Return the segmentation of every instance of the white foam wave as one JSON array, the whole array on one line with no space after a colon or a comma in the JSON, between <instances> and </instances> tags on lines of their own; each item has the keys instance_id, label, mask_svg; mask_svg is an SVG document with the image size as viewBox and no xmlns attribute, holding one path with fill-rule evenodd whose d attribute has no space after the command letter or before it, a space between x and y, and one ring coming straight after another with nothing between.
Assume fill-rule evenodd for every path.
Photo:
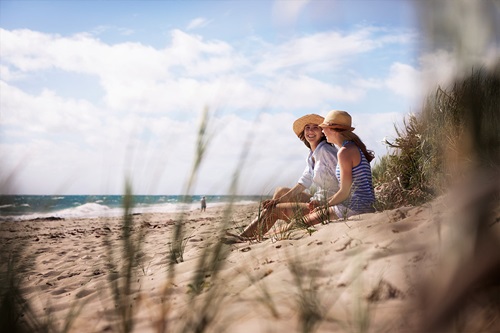
<instances>
[{"instance_id":1,"label":"white foam wave","mask_svg":"<svg viewBox=\"0 0 500 333\"><path fill-rule=\"evenodd\" d=\"M0 220L24 220L41 219L53 217L62 218L88 218L111 217L121 216L125 213L123 207L110 208L110 207L95 202L93 203L87 203L70 208L53 212L39 213L17 216L7 216L0 218ZM135 206L131 212L132 214L153 213L174 213L184 211L194 211L200 209L200 202L186 203L182 203L164 202L159 204ZM228 204L228 202L212 202L214 203L209 203L207 209L223 206ZM232 203L236 205L252 204L256 202L243 200Z\"/></svg>"},{"instance_id":2,"label":"white foam wave","mask_svg":"<svg viewBox=\"0 0 500 333\"><path fill-rule=\"evenodd\" d=\"M10 208L11 207L15 207L15 205L11 204L8 204L4 205L0 205L0 209Z\"/></svg>"},{"instance_id":3,"label":"white foam wave","mask_svg":"<svg viewBox=\"0 0 500 333\"><path fill-rule=\"evenodd\" d=\"M104 205L101 205L97 203L87 203L82 205L72 208L61 210L56 214L52 214L59 217L91 217L105 215L110 211L110 208Z\"/></svg>"}]
</instances>

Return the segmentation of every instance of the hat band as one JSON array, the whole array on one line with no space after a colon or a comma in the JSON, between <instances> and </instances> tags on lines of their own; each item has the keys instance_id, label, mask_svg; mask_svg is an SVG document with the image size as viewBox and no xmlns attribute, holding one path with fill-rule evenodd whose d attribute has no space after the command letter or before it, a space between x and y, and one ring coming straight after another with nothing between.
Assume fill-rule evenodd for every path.
<instances>
[{"instance_id":1,"label":"hat band","mask_svg":"<svg viewBox=\"0 0 500 333\"><path fill-rule=\"evenodd\" d=\"M351 129L352 127L348 125L339 124L330 122L326 123L324 123L319 126L324 127L333 127L345 129Z\"/></svg>"}]
</instances>

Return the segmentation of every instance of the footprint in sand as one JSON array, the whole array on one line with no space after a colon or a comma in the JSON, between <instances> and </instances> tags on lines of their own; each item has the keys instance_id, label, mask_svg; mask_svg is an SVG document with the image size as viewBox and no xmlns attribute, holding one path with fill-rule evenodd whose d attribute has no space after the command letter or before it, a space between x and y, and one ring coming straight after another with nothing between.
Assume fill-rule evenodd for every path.
<instances>
[{"instance_id":1,"label":"footprint in sand","mask_svg":"<svg viewBox=\"0 0 500 333\"><path fill-rule=\"evenodd\" d=\"M202 242L203 240L203 238L197 239L193 238L188 241L190 242Z\"/></svg>"},{"instance_id":2,"label":"footprint in sand","mask_svg":"<svg viewBox=\"0 0 500 333\"><path fill-rule=\"evenodd\" d=\"M361 245L362 242L360 240L351 238L346 238L348 239L343 240L339 245L335 247L335 251L340 252L344 251L344 250L353 248L358 246Z\"/></svg>"},{"instance_id":3,"label":"footprint in sand","mask_svg":"<svg viewBox=\"0 0 500 333\"><path fill-rule=\"evenodd\" d=\"M49 252L50 252L50 248L49 247L45 247L44 248L40 248L33 254L37 255L42 254Z\"/></svg>"},{"instance_id":4,"label":"footprint in sand","mask_svg":"<svg viewBox=\"0 0 500 333\"><path fill-rule=\"evenodd\" d=\"M59 271L50 271L46 273L41 276L45 277L58 276L62 273Z\"/></svg>"},{"instance_id":5,"label":"footprint in sand","mask_svg":"<svg viewBox=\"0 0 500 333\"><path fill-rule=\"evenodd\" d=\"M57 277L57 280L60 280L80 275L80 273L78 272L70 272L72 273L68 273L65 275L61 275Z\"/></svg>"},{"instance_id":6,"label":"footprint in sand","mask_svg":"<svg viewBox=\"0 0 500 333\"><path fill-rule=\"evenodd\" d=\"M64 288L59 288L61 289L57 289L51 292L50 294L55 295L59 295L70 292L68 290Z\"/></svg>"},{"instance_id":7,"label":"footprint in sand","mask_svg":"<svg viewBox=\"0 0 500 333\"><path fill-rule=\"evenodd\" d=\"M378 302L387 300L392 299L400 299L405 297L405 294L387 281L382 279L376 287L372 290L370 294L367 298L370 302Z\"/></svg>"},{"instance_id":8,"label":"footprint in sand","mask_svg":"<svg viewBox=\"0 0 500 333\"><path fill-rule=\"evenodd\" d=\"M75 296L80 299L81 298L85 297L95 292L96 291L85 289L83 289L78 292L77 292Z\"/></svg>"},{"instance_id":9,"label":"footprint in sand","mask_svg":"<svg viewBox=\"0 0 500 333\"><path fill-rule=\"evenodd\" d=\"M394 233L406 232L416 228L420 226L422 224L418 221L414 221L410 222L400 221L402 222L397 222L393 224L391 224L391 232Z\"/></svg>"}]
</instances>

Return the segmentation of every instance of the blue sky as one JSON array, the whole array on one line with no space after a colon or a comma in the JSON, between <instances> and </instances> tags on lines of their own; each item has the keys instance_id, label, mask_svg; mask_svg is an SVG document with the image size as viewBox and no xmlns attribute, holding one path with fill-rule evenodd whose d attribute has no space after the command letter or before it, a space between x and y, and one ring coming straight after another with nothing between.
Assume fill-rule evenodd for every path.
<instances>
[{"instance_id":1,"label":"blue sky","mask_svg":"<svg viewBox=\"0 0 500 333\"><path fill-rule=\"evenodd\" d=\"M339 1L296 0L292 1L85 1L0 1L0 143L3 157L0 173L3 193L48 194L122 194L125 179L130 178L137 194L183 194L193 163L198 128L203 110L208 110L210 141L192 194L227 194L235 170L241 175L236 194L269 194L275 186L294 186L304 167L307 149L292 133L292 122L308 112L324 115L331 109L344 109L352 114L356 132L379 157L388 152L381 139L394 136L394 126L410 112L417 112L421 102L423 77L446 75L447 51L425 54L418 50L422 37L414 1ZM247 159L240 165L242 155Z\"/></svg>"}]
</instances>

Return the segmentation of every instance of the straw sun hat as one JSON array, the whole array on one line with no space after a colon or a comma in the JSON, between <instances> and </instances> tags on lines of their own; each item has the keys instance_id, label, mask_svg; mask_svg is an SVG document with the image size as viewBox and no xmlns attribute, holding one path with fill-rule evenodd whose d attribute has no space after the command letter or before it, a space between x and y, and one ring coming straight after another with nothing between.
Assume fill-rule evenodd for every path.
<instances>
[{"instance_id":1,"label":"straw sun hat","mask_svg":"<svg viewBox=\"0 0 500 333\"><path fill-rule=\"evenodd\" d=\"M308 114L297 119L293 124L293 130L298 137L303 132L306 125L309 124L319 125L324 121L323 117L316 114Z\"/></svg>"},{"instance_id":2,"label":"straw sun hat","mask_svg":"<svg viewBox=\"0 0 500 333\"><path fill-rule=\"evenodd\" d=\"M319 126L323 128L326 127L330 127L339 129L343 129L352 131L355 129L352 125L352 119L350 115L346 111L336 110L331 110L326 116L323 121Z\"/></svg>"}]
</instances>

